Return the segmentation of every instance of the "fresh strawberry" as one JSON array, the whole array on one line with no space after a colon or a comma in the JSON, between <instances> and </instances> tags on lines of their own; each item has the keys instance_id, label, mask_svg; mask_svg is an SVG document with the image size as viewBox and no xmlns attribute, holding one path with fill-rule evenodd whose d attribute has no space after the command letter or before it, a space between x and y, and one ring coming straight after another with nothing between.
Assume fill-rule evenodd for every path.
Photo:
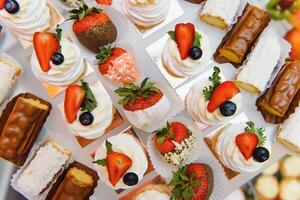
<instances>
[{"instance_id":1,"label":"fresh strawberry","mask_svg":"<svg viewBox=\"0 0 300 200\"><path fill-rule=\"evenodd\" d=\"M250 159L252 157L253 153L253 152L256 148L259 143L259 139L257 135L254 133L248 132L247 132L239 134L236 138L236 143L239 149L243 155L246 160Z\"/></svg>"},{"instance_id":2,"label":"fresh strawberry","mask_svg":"<svg viewBox=\"0 0 300 200\"><path fill-rule=\"evenodd\" d=\"M175 150L176 146L173 144L172 139L169 138L164 140L161 144L159 144L158 137L155 136L154 141L154 143L156 147L161 154L165 154L171 152L173 152Z\"/></svg>"},{"instance_id":3,"label":"fresh strawberry","mask_svg":"<svg viewBox=\"0 0 300 200\"><path fill-rule=\"evenodd\" d=\"M96 55L97 63L98 61L98 66L100 73L104 75L107 74L109 69L112 64L111 62L120 56L127 51L121 48L112 48L109 46L107 47L101 47L100 49L100 53Z\"/></svg>"},{"instance_id":4,"label":"fresh strawberry","mask_svg":"<svg viewBox=\"0 0 300 200\"><path fill-rule=\"evenodd\" d=\"M98 4L107 5L112 5L112 0L96 0L96 1Z\"/></svg>"},{"instance_id":5,"label":"fresh strawberry","mask_svg":"<svg viewBox=\"0 0 300 200\"><path fill-rule=\"evenodd\" d=\"M160 101L163 96L163 94L159 89L154 86L154 83L148 82L149 77L148 79L147 77L140 85L136 85L132 83L130 83L124 84L124 87L122 87L114 91L120 96L123 97L118 103L122 105L125 110L133 111L143 110L153 106L158 102Z\"/></svg>"},{"instance_id":6,"label":"fresh strawberry","mask_svg":"<svg viewBox=\"0 0 300 200\"><path fill-rule=\"evenodd\" d=\"M220 105L226 101L227 101L240 92L239 88L235 86L235 84L231 81L226 81L222 83L213 91L209 102L207 108L209 112L214 112Z\"/></svg>"},{"instance_id":7,"label":"fresh strawberry","mask_svg":"<svg viewBox=\"0 0 300 200\"><path fill-rule=\"evenodd\" d=\"M132 160L126 155L122 153L114 152L109 152L107 156L107 167L109 178L110 181L113 186L115 186L127 171L131 166L132 164Z\"/></svg>"},{"instance_id":8,"label":"fresh strawberry","mask_svg":"<svg viewBox=\"0 0 300 200\"><path fill-rule=\"evenodd\" d=\"M60 46L58 38L53 34L48 32L36 32L33 37L33 42L36 55L42 70L45 72L49 71L51 67L50 64L51 59L53 54L59 51Z\"/></svg>"},{"instance_id":9,"label":"fresh strawberry","mask_svg":"<svg viewBox=\"0 0 300 200\"><path fill-rule=\"evenodd\" d=\"M67 88L65 96L64 107L65 116L68 122L70 123L74 122L77 116L77 113L81 106L85 98L85 93L86 95L85 89L77 85L72 85Z\"/></svg>"},{"instance_id":10,"label":"fresh strawberry","mask_svg":"<svg viewBox=\"0 0 300 200\"><path fill-rule=\"evenodd\" d=\"M178 143L181 143L184 139L188 138L190 134L189 135L189 131L188 129L183 123L179 122L172 122L170 125L170 130L173 134L174 132L174 137L172 139Z\"/></svg>"},{"instance_id":11,"label":"fresh strawberry","mask_svg":"<svg viewBox=\"0 0 300 200\"><path fill-rule=\"evenodd\" d=\"M211 196L213 184L213 173L211 167L205 164L201 163L194 163L181 168L173 174L173 178L169 184L175 187L172 191L171 199L176 199L199 200L208 200Z\"/></svg>"},{"instance_id":12,"label":"fresh strawberry","mask_svg":"<svg viewBox=\"0 0 300 200\"><path fill-rule=\"evenodd\" d=\"M0 0L0 10L3 9L7 0Z\"/></svg>"},{"instance_id":13,"label":"fresh strawberry","mask_svg":"<svg viewBox=\"0 0 300 200\"><path fill-rule=\"evenodd\" d=\"M189 56L189 52L193 45L195 37L195 28L193 24L189 23L185 24L182 23L178 24L177 24L175 28L175 36L178 47L180 53L181 59L185 59Z\"/></svg>"}]
</instances>

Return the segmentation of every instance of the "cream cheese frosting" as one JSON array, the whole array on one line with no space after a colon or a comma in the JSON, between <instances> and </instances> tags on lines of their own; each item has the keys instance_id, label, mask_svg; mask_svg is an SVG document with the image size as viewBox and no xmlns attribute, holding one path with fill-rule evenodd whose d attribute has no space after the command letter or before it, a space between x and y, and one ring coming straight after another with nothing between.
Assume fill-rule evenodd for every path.
<instances>
[{"instance_id":1,"label":"cream cheese frosting","mask_svg":"<svg viewBox=\"0 0 300 200\"><path fill-rule=\"evenodd\" d=\"M111 137L107 139L112 145L113 152L117 152L122 153L129 157L132 161L132 166L128 170L128 172L134 172L138 177L140 182L142 180L146 171L148 167L148 160L144 149L140 143L134 136L124 133ZM114 186L112 186L109 180L108 175L107 166L100 166L95 163L95 167L97 170L99 175L104 182L108 185L114 189L127 189L135 186L129 186L124 183L122 179ZM105 143L104 141L97 151L95 156L95 160L101 159L105 159L107 155L106 150Z\"/></svg>"},{"instance_id":2,"label":"cream cheese frosting","mask_svg":"<svg viewBox=\"0 0 300 200\"><path fill-rule=\"evenodd\" d=\"M264 163L262 163L255 161L252 156L249 160L245 159L243 155L240 151L236 143L236 136L244 132L245 127L245 123L240 123L238 124L231 124L225 127L221 132L217 139L217 141L214 149L220 161L227 167L233 170L234 171L241 173L246 172L253 172L257 171L262 167ZM263 146L271 152L271 146L269 142L265 140L265 144Z\"/></svg>"},{"instance_id":3,"label":"cream cheese frosting","mask_svg":"<svg viewBox=\"0 0 300 200\"><path fill-rule=\"evenodd\" d=\"M192 87L188 93L186 97L186 107L188 112L192 117L195 121L204 123L210 125L214 125L223 122L227 121L233 118L235 115L228 117L222 115L219 108L217 109L213 112L209 112L207 108L209 101L206 101L203 94L203 89L208 86L210 85L209 80L205 80L199 82ZM241 93L238 93L232 98L228 100L231 101L235 103L237 107L236 113L235 114L239 111L242 105L242 97Z\"/></svg>"},{"instance_id":4,"label":"cream cheese frosting","mask_svg":"<svg viewBox=\"0 0 300 200\"><path fill-rule=\"evenodd\" d=\"M102 85L100 81L98 81L92 85L90 85L90 89L91 89L94 95L97 102L97 107L90 113L94 116L94 120L92 124L88 126L84 126L80 123L79 118L79 117L82 112L83 111L78 111L76 120L72 123L67 123L70 128L74 134L87 139L94 139L99 137L103 135L108 127L110 126L113 120L114 110L112 102L109 96ZM60 111L64 114L64 109L62 103L59 107Z\"/></svg>"},{"instance_id":5,"label":"cream cheese frosting","mask_svg":"<svg viewBox=\"0 0 300 200\"><path fill-rule=\"evenodd\" d=\"M161 99L154 105L153 106L143 110L133 111L129 111L124 109L124 113L129 122L135 126L136 127L143 130L146 129L150 129L154 126L160 124L161 122L165 117L169 111L170 107L170 103L168 99L164 94Z\"/></svg>"},{"instance_id":6,"label":"cream cheese frosting","mask_svg":"<svg viewBox=\"0 0 300 200\"><path fill-rule=\"evenodd\" d=\"M202 16L207 15L213 17L219 18L223 20L227 25L228 26L230 26L233 22L238 10L240 4L240 0L229 0L231 1L225 0L207 0L200 15Z\"/></svg>"},{"instance_id":7,"label":"cream cheese frosting","mask_svg":"<svg viewBox=\"0 0 300 200\"><path fill-rule=\"evenodd\" d=\"M49 8L46 3L46 0L21 0L17 3L19 3L20 9L17 13L13 14L8 13L5 9L0 10L0 19L2 19L6 25L17 38L27 41L31 42L35 32L43 31L50 27L50 12Z\"/></svg>"},{"instance_id":8,"label":"cream cheese frosting","mask_svg":"<svg viewBox=\"0 0 300 200\"><path fill-rule=\"evenodd\" d=\"M75 82L81 77L85 70L86 64L78 46L66 39L62 38L60 42L61 48L61 52L64 56L64 62L59 65L54 65L51 60L50 63L51 69L45 73L41 68L35 52L33 54L31 58L31 67L33 72L36 77L42 81L51 85L66 86L70 85Z\"/></svg>"},{"instance_id":9,"label":"cream cheese frosting","mask_svg":"<svg viewBox=\"0 0 300 200\"><path fill-rule=\"evenodd\" d=\"M170 2L170 0L123 0L121 1L122 5L122 8L124 12L134 24L144 27L151 27L160 23L165 20L169 12Z\"/></svg>"},{"instance_id":10,"label":"cream cheese frosting","mask_svg":"<svg viewBox=\"0 0 300 200\"><path fill-rule=\"evenodd\" d=\"M134 200L169 200L170 198L170 196L168 194L164 193L154 190L150 190L146 191L137 196Z\"/></svg>"},{"instance_id":11,"label":"cream cheese frosting","mask_svg":"<svg viewBox=\"0 0 300 200\"><path fill-rule=\"evenodd\" d=\"M212 56L209 38L202 32L197 30L197 31L201 36L200 40L201 48L201 49L203 53L202 57L196 60L194 60L190 58L189 57L184 60L181 59L180 53L178 48L176 42L169 37L169 39L167 40L163 49L162 56L162 61L165 68L169 71L176 76L181 77L186 77L198 74L204 71L206 66L211 63L211 56Z\"/></svg>"},{"instance_id":12,"label":"cream cheese frosting","mask_svg":"<svg viewBox=\"0 0 300 200\"><path fill-rule=\"evenodd\" d=\"M259 41L255 47L252 51L248 59L242 67L240 72L238 74L236 81L245 83L255 87L259 92L264 91L270 78L272 73L277 65L279 61L281 52L281 47L276 37L262 37Z\"/></svg>"}]
</instances>

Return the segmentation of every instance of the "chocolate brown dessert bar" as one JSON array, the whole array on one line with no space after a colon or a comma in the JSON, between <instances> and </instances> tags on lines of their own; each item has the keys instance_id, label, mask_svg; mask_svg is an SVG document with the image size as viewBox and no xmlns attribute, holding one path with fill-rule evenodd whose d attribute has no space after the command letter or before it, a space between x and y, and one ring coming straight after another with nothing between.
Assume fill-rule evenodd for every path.
<instances>
[{"instance_id":1,"label":"chocolate brown dessert bar","mask_svg":"<svg viewBox=\"0 0 300 200\"><path fill-rule=\"evenodd\" d=\"M29 93L22 93L12 99L7 105L2 114L0 118L0 157L1 157L17 165L21 166L25 161L35 141L38 136L40 131L48 116L52 107L51 104Z\"/></svg>"},{"instance_id":2,"label":"chocolate brown dessert bar","mask_svg":"<svg viewBox=\"0 0 300 200\"><path fill-rule=\"evenodd\" d=\"M271 86L263 95L259 97L256 103L258 109L262 114L264 118L267 122L276 124L281 123L288 118L290 114L294 113L295 109L299 106L300 94L300 61L287 61L278 74Z\"/></svg>"},{"instance_id":3,"label":"chocolate brown dessert bar","mask_svg":"<svg viewBox=\"0 0 300 200\"><path fill-rule=\"evenodd\" d=\"M257 7L247 4L243 12L242 16L240 16L236 24L232 28L226 35L217 50L214 56L215 61L219 63L227 63L229 62L236 66L240 66L246 58L248 53L250 52L252 47L255 43L257 39L263 31L267 26L271 20L271 16L266 12Z\"/></svg>"},{"instance_id":4,"label":"chocolate brown dessert bar","mask_svg":"<svg viewBox=\"0 0 300 200\"><path fill-rule=\"evenodd\" d=\"M206 0L185 0L192 3L199 4L203 2L204 1Z\"/></svg>"},{"instance_id":5,"label":"chocolate brown dessert bar","mask_svg":"<svg viewBox=\"0 0 300 200\"><path fill-rule=\"evenodd\" d=\"M75 161L62 173L53 186L47 196L45 200L64 200L68 199L81 200L88 200L90 196L92 196L95 188L99 179L98 175L95 171L80 163Z\"/></svg>"}]
</instances>

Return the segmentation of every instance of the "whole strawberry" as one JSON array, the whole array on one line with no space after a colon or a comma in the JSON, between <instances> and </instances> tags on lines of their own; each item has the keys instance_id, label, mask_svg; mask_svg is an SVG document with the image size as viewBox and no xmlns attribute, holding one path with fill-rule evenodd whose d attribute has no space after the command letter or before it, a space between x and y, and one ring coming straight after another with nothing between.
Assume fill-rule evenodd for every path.
<instances>
[{"instance_id":1,"label":"whole strawberry","mask_svg":"<svg viewBox=\"0 0 300 200\"><path fill-rule=\"evenodd\" d=\"M114 24L103 10L94 7L90 8L85 4L81 4L78 9L73 9L69 11L70 15L70 19L74 19L75 21L73 24L73 30L80 42L90 50L95 53L98 53L99 48L114 42L117 37L117 30Z\"/></svg>"},{"instance_id":2,"label":"whole strawberry","mask_svg":"<svg viewBox=\"0 0 300 200\"><path fill-rule=\"evenodd\" d=\"M171 200L208 200L212 193L214 181L213 180L213 172L210 166L202 163L194 163L180 168L177 172L173 173L173 178L169 184L174 187L172 191Z\"/></svg>"}]
</instances>

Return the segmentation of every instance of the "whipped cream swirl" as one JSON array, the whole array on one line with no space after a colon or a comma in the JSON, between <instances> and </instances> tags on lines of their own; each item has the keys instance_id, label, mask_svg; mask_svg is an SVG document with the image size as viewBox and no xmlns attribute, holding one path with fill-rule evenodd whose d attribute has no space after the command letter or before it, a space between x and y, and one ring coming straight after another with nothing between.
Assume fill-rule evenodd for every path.
<instances>
[{"instance_id":1,"label":"whipped cream swirl","mask_svg":"<svg viewBox=\"0 0 300 200\"><path fill-rule=\"evenodd\" d=\"M170 196L168 194L157 191L153 189L154 190L149 190L144 192L137 196L134 200L169 200L170 198Z\"/></svg>"},{"instance_id":2,"label":"whipped cream swirl","mask_svg":"<svg viewBox=\"0 0 300 200\"><path fill-rule=\"evenodd\" d=\"M171 75L182 78L192 76L200 73L204 71L205 70L205 66L209 65L212 61L211 60L212 55L211 51L210 42L209 38L202 32L197 30L197 31L201 36L200 43L201 45L201 49L203 53L202 57L196 60L194 60L189 57L184 60L181 59L180 53L177 45L175 41L170 38L167 40L163 49L162 56L162 61L164 66Z\"/></svg>"},{"instance_id":3,"label":"whipped cream swirl","mask_svg":"<svg viewBox=\"0 0 300 200\"><path fill-rule=\"evenodd\" d=\"M18 3L21 9L17 13L13 14L8 13L5 9L0 10L0 18L17 38L20 39L31 42L35 32L43 31L50 27L50 12L49 8L46 3L46 0L19 0Z\"/></svg>"},{"instance_id":4,"label":"whipped cream swirl","mask_svg":"<svg viewBox=\"0 0 300 200\"><path fill-rule=\"evenodd\" d=\"M146 27L151 27L156 25L160 23L165 20L169 12L170 2L170 0L121 0L123 12L124 12L130 19L133 23L139 26Z\"/></svg>"},{"instance_id":5,"label":"whipped cream swirl","mask_svg":"<svg viewBox=\"0 0 300 200\"><path fill-rule=\"evenodd\" d=\"M56 65L51 62L51 69L45 73L41 68L35 52L33 54L31 60L31 64L32 70L35 76L42 81L52 85L62 86L66 86L70 85L75 82L81 77L85 70L86 64L80 50L77 46L66 39L62 38L60 43L61 47L61 52L64 56L64 62L60 65Z\"/></svg>"},{"instance_id":6,"label":"whipped cream swirl","mask_svg":"<svg viewBox=\"0 0 300 200\"><path fill-rule=\"evenodd\" d=\"M240 123L238 124L231 124L225 127L222 131L218 137L215 147L215 151L217 154L221 162L227 167L233 170L240 173L245 172L254 172L258 170L262 167L264 163L262 163L255 161L252 156L249 160L245 159L243 155L240 151L236 143L236 136L244 132L245 127L245 123ZM267 141L265 141L264 147L268 149L270 153L271 151L271 144Z\"/></svg>"}]
</instances>

